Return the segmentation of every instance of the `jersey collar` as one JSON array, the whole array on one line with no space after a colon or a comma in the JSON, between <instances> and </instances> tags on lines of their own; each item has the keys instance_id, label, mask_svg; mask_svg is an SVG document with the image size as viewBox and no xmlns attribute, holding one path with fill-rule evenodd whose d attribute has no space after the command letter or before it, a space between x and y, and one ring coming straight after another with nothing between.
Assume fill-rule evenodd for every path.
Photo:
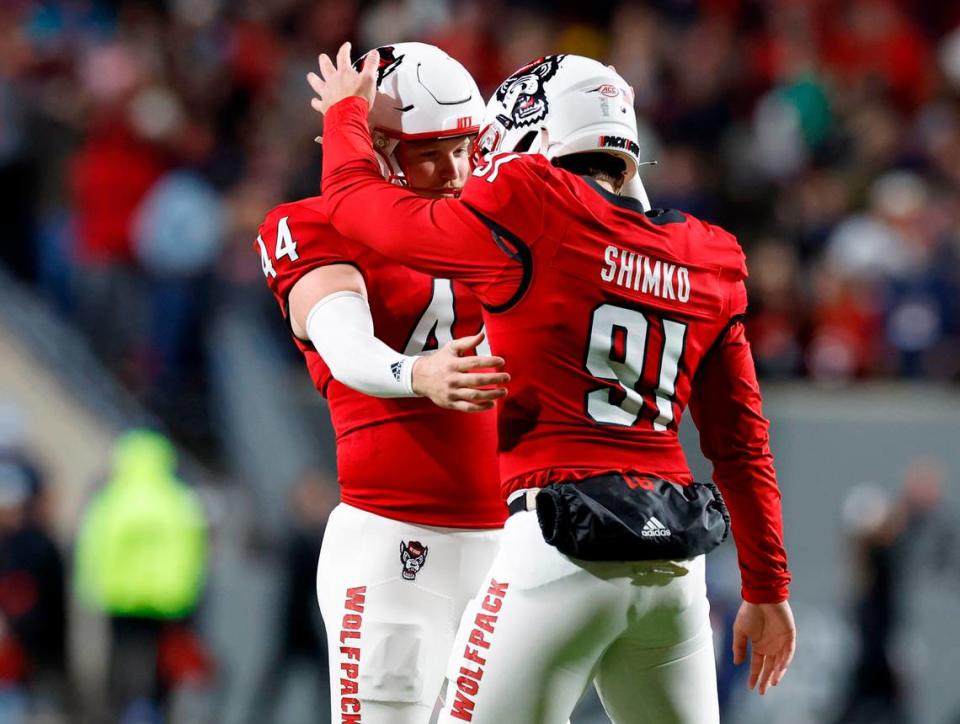
<instances>
[{"instance_id":1,"label":"jersey collar","mask_svg":"<svg viewBox=\"0 0 960 724\"><path fill-rule=\"evenodd\" d=\"M589 176L580 176L586 183L609 202L621 208L645 215L645 211L641 203L636 199L615 194L609 191L599 184L596 180Z\"/></svg>"}]
</instances>

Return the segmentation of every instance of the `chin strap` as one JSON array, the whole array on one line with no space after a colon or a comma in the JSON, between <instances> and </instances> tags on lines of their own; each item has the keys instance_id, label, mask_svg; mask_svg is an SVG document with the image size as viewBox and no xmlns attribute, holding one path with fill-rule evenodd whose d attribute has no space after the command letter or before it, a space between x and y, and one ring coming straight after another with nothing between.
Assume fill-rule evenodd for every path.
<instances>
[{"instance_id":1,"label":"chin strap","mask_svg":"<svg viewBox=\"0 0 960 724\"><path fill-rule=\"evenodd\" d=\"M549 152L550 150L550 141L549 132L546 127L540 127L538 135L534 142L532 142L526 152L527 153L539 153L549 159L552 158Z\"/></svg>"}]
</instances>

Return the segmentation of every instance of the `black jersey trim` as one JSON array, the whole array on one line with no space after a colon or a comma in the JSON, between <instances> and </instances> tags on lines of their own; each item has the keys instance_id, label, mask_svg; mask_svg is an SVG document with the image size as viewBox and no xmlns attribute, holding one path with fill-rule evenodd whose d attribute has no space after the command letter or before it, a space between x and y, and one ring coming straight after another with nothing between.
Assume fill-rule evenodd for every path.
<instances>
[{"instance_id":1,"label":"black jersey trim","mask_svg":"<svg viewBox=\"0 0 960 724\"><path fill-rule=\"evenodd\" d=\"M685 214L675 209L665 209L658 208L643 212L648 221L656 225L680 224L685 223L687 219Z\"/></svg>"},{"instance_id":2,"label":"black jersey trim","mask_svg":"<svg viewBox=\"0 0 960 724\"><path fill-rule=\"evenodd\" d=\"M488 312L495 314L507 311L516 305L525 294L531 283L533 267L532 261L532 254L527 244L514 234L473 207L469 203L464 202L465 206L486 226L490 229L492 237L500 250L513 260L518 261L522 267L522 276L519 286L512 296L505 303L498 305L482 304ZM512 250L508 244L513 246Z\"/></svg>"},{"instance_id":3,"label":"black jersey trim","mask_svg":"<svg viewBox=\"0 0 960 724\"><path fill-rule=\"evenodd\" d=\"M514 261L522 263L521 256L517 249L511 247L505 242L504 237L499 234L495 231L491 229L490 231L491 237L500 250L507 256Z\"/></svg>"},{"instance_id":4,"label":"black jersey trim","mask_svg":"<svg viewBox=\"0 0 960 724\"><path fill-rule=\"evenodd\" d=\"M686 216L681 212L675 209L652 209L648 211L644 210L643 205L636 199L615 194L606 189L594 179L588 176L580 176L586 183L609 202L621 208L643 215L650 222L657 225L663 225L675 223L682 223L686 222Z\"/></svg>"}]
</instances>

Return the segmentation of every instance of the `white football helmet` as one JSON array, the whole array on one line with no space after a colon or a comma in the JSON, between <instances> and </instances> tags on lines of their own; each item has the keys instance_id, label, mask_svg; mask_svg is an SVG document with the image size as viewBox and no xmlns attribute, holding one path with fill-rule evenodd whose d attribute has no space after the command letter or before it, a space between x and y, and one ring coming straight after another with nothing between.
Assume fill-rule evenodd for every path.
<instances>
[{"instance_id":1,"label":"white football helmet","mask_svg":"<svg viewBox=\"0 0 960 724\"><path fill-rule=\"evenodd\" d=\"M384 177L393 183L408 186L403 168L395 154L400 140L423 140L464 136L477 133L484 113L484 104L474 79L462 65L435 46L417 42L404 42L377 48L380 55L377 83L377 95L369 116L373 143ZM362 57L353 64L359 69L363 61ZM460 192L450 190L455 196Z\"/></svg>"},{"instance_id":2,"label":"white football helmet","mask_svg":"<svg viewBox=\"0 0 960 724\"><path fill-rule=\"evenodd\" d=\"M476 143L478 160L490 152L507 151L539 153L550 159L582 152L601 152L615 155L625 161L627 176L622 193L638 199L649 210L650 204L637 172L640 161L636 115L633 107L634 95L628 83L612 69L595 60L575 55L554 55L542 57L516 71L500 85L487 104L483 125Z\"/></svg>"}]
</instances>

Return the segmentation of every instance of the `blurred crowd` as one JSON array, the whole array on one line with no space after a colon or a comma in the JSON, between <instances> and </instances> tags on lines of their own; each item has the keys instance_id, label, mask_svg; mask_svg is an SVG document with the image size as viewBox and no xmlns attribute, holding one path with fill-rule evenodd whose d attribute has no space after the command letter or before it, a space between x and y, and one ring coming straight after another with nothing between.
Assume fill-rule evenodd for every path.
<instances>
[{"instance_id":1,"label":"blurred crowd","mask_svg":"<svg viewBox=\"0 0 960 724\"><path fill-rule=\"evenodd\" d=\"M148 430L131 430L117 439L111 464L81 513L75 544L63 545L65 535L52 524L51 507L57 504L42 467L27 446L0 439L0 721L15 724L30 722L57 724L71 711L73 720L110 721L143 724L161 721L170 693L184 686L208 688L213 677L213 661L189 622L203 591L207 565L207 519L197 494L176 477L176 455L172 444L162 435ZM107 680L99 693L82 686L76 665L95 669L96 649L68 631L81 627L79 611L71 612L70 600L75 597L91 615L104 617L110 624L106 642Z\"/></svg>"},{"instance_id":2,"label":"blurred crowd","mask_svg":"<svg viewBox=\"0 0 960 724\"><path fill-rule=\"evenodd\" d=\"M51 532L49 491L39 467L23 450L9 448L0 439L0 722L20 722L27 711L39 713L57 712L66 704L67 636L67 599L66 570L62 554Z\"/></svg>"},{"instance_id":3,"label":"blurred crowd","mask_svg":"<svg viewBox=\"0 0 960 724\"><path fill-rule=\"evenodd\" d=\"M217 648L218 627L207 612L224 606L209 582L217 564L216 530L208 491L182 478L176 448L166 436L152 429L134 428L117 435L106 453L101 477L93 480L68 531L54 523L54 509L63 504L57 484L32 446L0 429L0 724L59 724L66 722L137 724L220 721L236 697L238 673L229 658L233 648ZM239 720L255 722L286 721L279 716L292 679L300 675L302 691L313 697L306 712L327 710L325 632L316 602L316 563L327 517L337 499L329 478L315 471L306 471L292 489L289 523L268 554L276 566L275 606L262 606L249 624L268 631L248 708ZM250 530L219 549L221 571L225 549L244 550L254 535ZM239 586L256 586L255 578L241 568L231 573Z\"/></svg>"},{"instance_id":4,"label":"blurred crowd","mask_svg":"<svg viewBox=\"0 0 960 724\"><path fill-rule=\"evenodd\" d=\"M937 461L920 458L912 461L906 470L900 491L894 495L874 483L863 483L853 486L848 492L842 508L843 529L848 549L848 570L855 653L846 682L846 689L830 719L831 724L904 724L912 720L910 712L916 675L898 640L909 617L908 591L924 573L936 575L941 584L955 585L957 570L957 527L943 498L944 471Z\"/></svg>"},{"instance_id":5,"label":"blurred crowd","mask_svg":"<svg viewBox=\"0 0 960 724\"><path fill-rule=\"evenodd\" d=\"M139 724L233 721L265 722L328 721L327 664L324 626L316 601L316 564L327 518L337 498L330 480L322 473L306 470L291 490L289 523L272 556L279 574L274 583L275 606L261 606L249 621L233 620L228 635L246 637L251 626L271 632L257 655L256 678L245 682L239 674L234 649L219 637L210 612L234 607L225 597L254 594L258 584L249 570L253 557L233 571L233 587L211 586L217 566L223 576L225 547L214 545L218 535L205 493L180 476L176 452L169 439L153 430L131 429L115 438L101 478L93 482L73 531L58 530L51 517L57 491L30 447L0 437L0 722L14 724L59 724L69 721ZM840 595L847 600L847 626L831 633L833 645L846 646L836 664L837 678L816 672L817 698L811 702L801 689L791 690L798 720L849 724L906 724L916 719L918 662L904 655L903 636L918 616L915 588L931 581L955 598L960 577L960 526L946 494L952 482L938 459L917 457L908 463L899 489L871 481L848 487L839 517L847 566ZM707 571L716 644L722 721L773 721L772 717L743 715L747 668L733 666L729 636L741 596L734 552L730 546L717 553ZM584 704L575 722L606 721L595 702ZM960 714L954 691L942 696ZM806 634L816 640L812 624ZM826 535L831 524L820 522Z\"/></svg>"},{"instance_id":6,"label":"blurred crowd","mask_svg":"<svg viewBox=\"0 0 960 724\"><path fill-rule=\"evenodd\" d=\"M520 64L544 53L575 52L610 61L635 88L645 155L659 163L644 170L654 205L685 209L730 228L747 248L751 275L750 335L762 375L839 381L878 376L960 380L960 4L913 0L596 0L592 2L424 0L4 0L0 12L0 258L81 328L113 372L183 434L204 434L206 377L203 338L211 313L233 292L266 297L251 246L259 221L275 203L317 193L319 173L318 118L309 108L304 74L314 67L316 54L350 39L357 50L397 40L421 39L447 49L473 72L484 94Z\"/></svg>"}]
</instances>

